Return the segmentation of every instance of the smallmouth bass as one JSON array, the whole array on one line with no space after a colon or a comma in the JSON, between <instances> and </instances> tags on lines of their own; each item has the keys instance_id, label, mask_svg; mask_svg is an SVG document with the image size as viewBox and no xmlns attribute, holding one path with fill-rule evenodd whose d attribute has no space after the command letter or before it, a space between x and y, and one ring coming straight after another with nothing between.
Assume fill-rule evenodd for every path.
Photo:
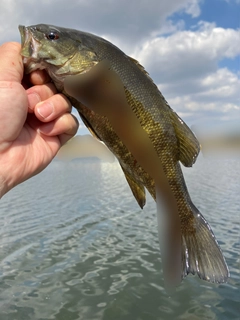
<instances>
[{"instance_id":1,"label":"smallmouth bass","mask_svg":"<svg viewBox=\"0 0 240 320\"><path fill-rule=\"evenodd\" d=\"M181 254L182 258L181 269L181 278L190 273L197 273L200 278L208 281L220 283L226 281L229 275L226 263L209 224L191 201L184 179L179 162L188 167L192 166L195 162L200 149L197 139L188 127L170 107L143 67L135 60L129 57L111 43L97 36L88 33L70 29L41 24L28 27L20 26L22 45L22 54L26 74L38 69L46 69L59 92L65 93L79 113L83 121L91 133L106 144L118 160L133 194L142 209L145 204L145 187L156 201L156 192L154 179L138 162L116 133L108 118L93 111L67 93L64 88L64 81L67 76L82 74L88 72L102 61L107 61L112 71L116 73L123 84L126 100L132 111L136 116L142 128L149 138L161 163L165 174L177 204L181 227Z\"/></svg>"}]
</instances>

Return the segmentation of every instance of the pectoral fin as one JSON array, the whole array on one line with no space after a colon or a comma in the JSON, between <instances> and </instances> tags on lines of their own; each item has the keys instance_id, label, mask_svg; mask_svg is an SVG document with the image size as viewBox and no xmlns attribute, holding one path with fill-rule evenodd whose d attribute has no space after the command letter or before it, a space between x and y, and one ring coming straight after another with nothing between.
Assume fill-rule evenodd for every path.
<instances>
[{"instance_id":1,"label":"pectoral fin","mask_svg":"<svg viewBox=\"0 0 240 320\"><path fill-rule=\"evenodd\" d=\"M146 202L145 191L145 190L144 186L135 180L132 176L128 174L122 166L121 166L124 173L127 181L136 200L141 208L143 209L144 206Z\"/></svg>"},{"instance_id":2,"label":"pectoral fin","mask_svg":"<svg viewBox=\"0 0 240 320\"><path fill-rule=\"evenodd\" d=\"M200 149L200 145L196 137L190 129L178 115L173 111L170 114L175 131L178 139L179 151L179 159L183 165L187 167L191 167L195 162L199 153Z\"/></svg>"}]
</instances>

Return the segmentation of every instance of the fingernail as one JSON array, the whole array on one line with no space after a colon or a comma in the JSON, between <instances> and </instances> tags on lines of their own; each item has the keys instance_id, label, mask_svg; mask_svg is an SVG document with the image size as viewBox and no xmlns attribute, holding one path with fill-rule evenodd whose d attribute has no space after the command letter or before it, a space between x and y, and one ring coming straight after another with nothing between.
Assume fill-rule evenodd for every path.
<instances>
[{"instance_id":1,"label":"fingernail","mask_svg":"<svg viewBox=\"0 0 240 320\"><path fill-rule=\"evenodd\" d=\"M37 104L41 101L41 100L38 94L34 93L32 93L28 94L28 96L29 108L33 110L36 105Z\"/></svg>"},{"instance_id":2,"label":"fingernail","mask_svg":"<svg viewBox=\"0 0 240 320\"><path fill-rule=\"evenodd\" d=\"M42 104L41 102L37 108L37 112L41 115L40 116L45 119L49 117L53 112L53 105L51 103L47 102L43 102Z\"/></svg>"}]
</instances>

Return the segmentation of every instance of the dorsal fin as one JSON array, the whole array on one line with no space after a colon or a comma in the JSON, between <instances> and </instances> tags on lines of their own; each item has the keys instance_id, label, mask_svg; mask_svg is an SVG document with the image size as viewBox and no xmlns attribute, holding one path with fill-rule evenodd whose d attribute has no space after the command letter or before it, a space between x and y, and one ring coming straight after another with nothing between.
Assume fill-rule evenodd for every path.
<instances>
[{"instance_id":1,"label":"dorsal fin","mask_svg":"<svg viewBox=\"0 0 240 320\"><path fill-rule=\"evenodd\" d=\"M147 72L143 66L135 59L131 57L129 57L130 60L137 65L139 69L147 75L149 76L148 72Z\"/></svg>"},{"instance_id":2,"label":"dorsal fin","mask_svg":"<svg viewBox=\"0 0 240 320\"><path fill-rule=\"evenodd\" d=\"M191 167L195 162L199 153L200 149L200 145L195 135L179 116L173 111L170 114L175 131L178 140L179 152L179 159L183 165L187 167Z\"/></svg>"},{"instance_id":3,"label":"dorsal fin","mask_svg":"<svg viewBox=\"0 0 240 320\"><path fill-rule=\"evenodd\" d=\"M149 80L151 80L152 83L157 87L155 83L153 81L149 74L145 69L137 60L133 58L128 56L128 57L130 60L131 61L139 68L141 72L142 72L147 76Z\"/></svg>"}]
</instances>

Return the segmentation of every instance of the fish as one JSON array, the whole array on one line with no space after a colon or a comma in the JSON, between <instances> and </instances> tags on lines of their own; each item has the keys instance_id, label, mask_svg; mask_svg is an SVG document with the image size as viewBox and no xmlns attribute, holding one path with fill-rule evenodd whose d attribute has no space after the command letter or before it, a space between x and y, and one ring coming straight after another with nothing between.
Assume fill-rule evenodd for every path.
<instances>
[{"instance_id":1,"label":"fish","mask_svg":"<svg viewBox=\"0 0 240 320\"><path fill-rule=\"evenodd\" d=\"M89 33L72 29L43 24L29 26L19 26L21 37L22 48L21 52L26 74L38 69L46 70L59 92L65 94L79 113L82 120L92 135L104 143L117 158L131 190L139 206L143 208L146 202L146 189L155 200L157 200L155 180L136 158L116 132L110 120L105 115L95 112L81 101L69 95L64 86L65 79L69 76L88 74L103 61L107 61L111 71L117 75L122 84L126 101L132 113L136 116L142 129L151 143L160 162L177 205L181 231L181 280L189 274L197 274L200 279L215 283L221 283L226 282L229 276L229 270L222 252L209 224L191 200L183 175L180 164L190 168L195 162L200 151L200 145L195 135L186 124L169 105L158 88L142 65L134 59L128 56L112 43L96 35Z\"/></svg>"}]
</instances>

